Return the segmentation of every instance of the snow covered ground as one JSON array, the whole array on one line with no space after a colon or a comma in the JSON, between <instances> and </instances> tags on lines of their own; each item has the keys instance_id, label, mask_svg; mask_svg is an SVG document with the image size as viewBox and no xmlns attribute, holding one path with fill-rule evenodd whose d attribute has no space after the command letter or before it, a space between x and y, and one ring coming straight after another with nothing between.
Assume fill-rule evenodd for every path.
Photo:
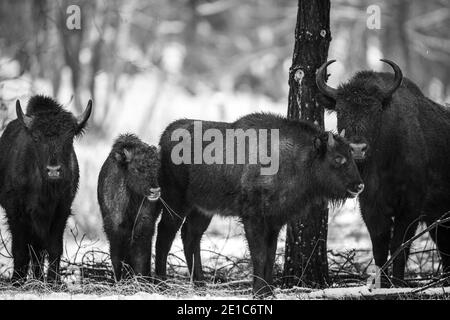
<instances>
[{"instance_id":1,"label":"snow covered ground","mask_svg":"<svg viewBox=\"0 0 450 320\"><path fill-rule=\"evenodd\" d=\"M432 288L420 291L416 291L410 288L386 289L376 289L370 290L366 287L353 287L351 288L334 288L322 290L316 290L312 291L308 289L296 288L288 292L278 291L275 296L275 299L286 300L298 299L303 300L318 300L341 299L361 300L376 299L449 299L450 295L450 287ZM187 300L203 300L207 299L214 300L245 300L252 299L252 295L213 295L209 294L197 295L196 294L179 296L156 293L138 292L130 295L116 294L76 294L68 292L64 292L38 293L34 292L27 293L11 291L2 291L0 294L0 300L169 300L176 300L180 299Z\"/></svg>"}]
</instances>

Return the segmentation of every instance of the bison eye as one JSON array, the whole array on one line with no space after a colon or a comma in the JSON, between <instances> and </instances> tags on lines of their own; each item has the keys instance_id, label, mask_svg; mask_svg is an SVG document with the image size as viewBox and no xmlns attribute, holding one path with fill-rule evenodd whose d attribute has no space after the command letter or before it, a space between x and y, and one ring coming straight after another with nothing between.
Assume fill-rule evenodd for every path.
<instances>
[{"instance_id":1,"label":"bison eye","mask_svg":"<svg viewBox=\"0 0 450 320\"><path fill-rule=\"evenodd\" d=\"M340 165L342 165L346 163L347 161L347 159L346 158L341 156L337 156L335 159L335 162Z\"/></svg>"}]
</instances>

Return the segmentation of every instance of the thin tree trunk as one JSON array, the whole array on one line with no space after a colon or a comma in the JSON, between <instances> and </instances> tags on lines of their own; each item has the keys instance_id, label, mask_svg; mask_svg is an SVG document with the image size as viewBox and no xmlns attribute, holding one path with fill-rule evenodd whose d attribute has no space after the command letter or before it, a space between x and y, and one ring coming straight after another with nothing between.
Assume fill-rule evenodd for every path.
<instances>
[{"instance_id":1,"label":"thin tree trunk","mask_svg":"<svg viewBox=\"0 0 450 320\"><path fill-rule=\"evenodd\" d=\"M70 4L70 2L66 0L62 4L59 11L58 25L65 63L71 71L71 78L74 100L74 107L77 113L81 113L84 108L81 103L80 99L81 87L81 64L79 58L80 52L82 48L82 44L84 33L84 28L83 24L84 19L83 10L81 10L81 21L82 25L80 29L69 30L66 26L67 15L65 10Z\"/></svg>"},{"instance_id":2,"label":"thin tree trunk","mask_svg":"<svg viewBox=\"0 0 450 320\"><path fill-rule=\"evenodd\" d=\"M324 128L324 109L319 103L319 93L315 83L315 72L327 59L329 44L331 40L329 15L330 11L330 0L299 0L293 58L289 76L288 118L301 119L313 122ZM329 283L326 241L327 237L327 229L328 213L327 202L312 205L304 212L301 219L288 224L286 241L284 273L284 282L285 286L302 285L321 287Z\"/></svg>"}]
</instances>

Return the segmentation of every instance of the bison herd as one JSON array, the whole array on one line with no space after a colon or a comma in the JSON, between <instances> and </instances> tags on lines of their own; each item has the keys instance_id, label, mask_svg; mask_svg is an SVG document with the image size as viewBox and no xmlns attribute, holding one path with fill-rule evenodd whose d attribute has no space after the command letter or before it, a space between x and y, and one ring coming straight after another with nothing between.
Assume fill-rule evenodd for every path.
<instances>
[{"instance_id":1,"label":"bison herd","mask_svg":"<svg viewBox=\"0 0 450 320\"><path fill-rule=\"evenodd\" d=\"M337 203L358 195L363 218L371 238L376 266L382 267L393 252L414 235L419 221L430 225L450 210L450 111L424 96L415 84L402 76L400 68L392 61L382 60L393 68L394 74L362 71L336 89L326 85L326 68L333 60L319 68L316 78L325 108L336 111L340 135L323 131L315 125L306 121L292 120L271 114L256 113L245 116L232 123L201 121L185 119L173 122L162 132L158 148L148 145L133 134L123 134L118 137L100 171L98 181L98 201L103 219L104 229L110 244L110 254L116 280L133 275L150 276L152 240L158 218L156 245L155 272L157 281L165 280L167 259L172 243L180 226L186 261L192 278L197 284L203 281L200 241L214 215L237 216L243 224L253 266L253 292L256 297L272 294L273 267L279 231L288 221L305 213L309 206L324 199ZM79 171L72 140L83 133L92 110L91 100L81 116L76 117L52 99L44 96L35 96L30 99L25 115L18 100L16 107L17 119L9 123L0 139L0 205L5 209L8 226L12 236L13 284L22 284L30 272L35 278L58 283L64 231L78 187ZM272 134L266 142L273 147L269 154L277 164L277 170L271 174L263 174L263 161L251 162L261 155L261 134L257 140L259 149L255 152L250 149L251 134L246 135L243 148L247 157L240 161L237 148L217 142L219 136L227 136L229 130L245 132L270 130ZM450 225L441 225L430 231L441 257L444 272L450 271ZM384 274L382 284L402 284L409 251L407 247L393 261L392 278ZM209 141L202 140L199 146L181 151L181 157L192 161L173 161L179 132L190 137L209 135ZM209 149L214 141L216 148L211 154L215 161L198 160L195 151ZM231 161L218 159L219 154L231 155ZM44 259L48 259L47 275L43 273ZM196 124L200 122L200 133L196 132Z\"/></svg>"}]
</instances>

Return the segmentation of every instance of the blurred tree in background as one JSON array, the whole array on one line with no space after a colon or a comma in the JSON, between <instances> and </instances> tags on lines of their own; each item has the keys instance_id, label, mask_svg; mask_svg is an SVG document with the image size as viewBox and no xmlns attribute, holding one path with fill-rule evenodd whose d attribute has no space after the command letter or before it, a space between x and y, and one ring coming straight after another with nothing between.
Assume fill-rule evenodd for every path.
<instances>
[{"instance_id":1,"label":"blurred tree in background","mask_svg":"<svg viewBox=\"0 0 450 320\"><path fill-rule=\"evenodd\" d=\"M16 60L21 68L14 77L29 74L31 83L40 78L51 80L53 95L58 96L62 74L69 71L75 109L81 110L83 101L96 94L96 77L101 74L107 77L107 98L102 106L96 106L96 129L101 130L100 122L109 112L114 98L120 98L126 88L121 87L121 77L151 70L159 75L161 87L167 81L174 81L194 95L204 88L225 92L244 91L261 93L276 101L287 99L287 70L293 46L292 33L295 25L296 2L286 0L269 1L247 0L133 0L129 1L47 0L3 0L0 4L0 41L2 58ZM449 95L450 39L448 33L450 22L449 4L447 0L420 1L416 0L381 1L381 30L371 30L366 27L367 7L373 3L368 0L337 0L332 3L331 28L339 44L346 44L331 53L343 63L345 70L342 76L347 77L356 70L368 67L368 57L375 47L380 54L396 61L409 77L413 78L420 86L442 100ZM69 30L65 25L68 16L67 7L74 4L81 8L81 30ZM150 105L147 117L152 114ZM161 88L152 88L156 92Z\"/></svg>"}]
</instances>

